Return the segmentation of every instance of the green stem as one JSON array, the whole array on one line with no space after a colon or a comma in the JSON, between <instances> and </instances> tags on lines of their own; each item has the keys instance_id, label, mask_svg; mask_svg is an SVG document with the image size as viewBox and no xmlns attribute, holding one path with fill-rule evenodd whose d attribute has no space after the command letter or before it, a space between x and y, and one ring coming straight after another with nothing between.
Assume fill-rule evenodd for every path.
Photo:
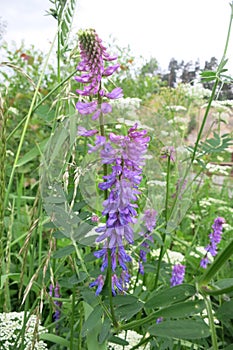
<instances>
[{"instance_id":1,"label":"green stem","mask_svg":"<svg viewBox=\"0 0 233 350\"><path fill-rule=\"evenodd\" d=\"M4 105L3 100L0 92L0 165L1 163L0 172L0 274L2 274L2 268L3 248L4 226L4 221L5 209L4 205L5 191L5 175L6 153L6 126L7 116L4 112L3 103Z\"/></svg>"},{"instance_id":2,"label":"green stem","mask_svg":"<svg viewBox=\"0 0 233 350\"><path fill-rule=\"evenodd\" d=\"M83 270L87 275L88 277L89 275L89 274L86 268L86 266L83 260L80 252L76 243L75 239L73 238L73 234L71 237L72 243L74 245L76 254L80 262L81 266ZM76 270L78 276L80 277L79 272L80 271Z\"/></svg>"},{"instance_id":3,"label":"green stem","mask_svg":"<svg viewBox=\"0 0 233 350\"><path fill-rule=\"evenodd\" d=\"M209 296L204 296L204 299L206 307L208 317L209 321L209 325L211 334L212 344L212 349L214 350L218 350L218 346L216 330L215 326L214 321L213 315L211 302Z\"/></svg>"},{"instance_id":4,"label":"green stem","mask_svg":"<svg viewBox=\"0 0 233 350\"><path fill-rule=\"evenodd\" d=\"M165 208L165 214L164 212L165 220L165 227L167 227L168 219L168 207L169 193L170 175L170 168L171 160L169 155L168 158L167 166L166 183L166 189ZM165 231L162 235L162 241L163 243L160 249L160 252L158 262L156 275L154 283L154 289L156 289L158 283L160 270L162 259L164 252L164 247L166 239L166 233Z\"/></svg>"},{"instance_id":5,"label":"green stem","mask_svg":"<svg viewBox=\"0 0 233 350\"><path fill-rule=\"evenodd\" d=\"M56 36L55 36L46 59L40 76L38 81L28 113L25 122L24 126L16 154L9 181L5 196L4 206L6 207L8 203L8 200L12 185L15 172L23 144L28 126L31 116L33 112L33 108L35 104L36 100L43 77L45 73L45 70L47 66L49 58L53 48L55 42Z\"/></svg>"},{"instance_id":6,"label":"green stem","mask_svg":"<svg viewBox=\"0 0 233 350\"><path fill-rule=\"evenodd\" d=\"M71 311L72 309L71 318L71 322L70 329L71 327L70 334L70 350L71 350L75 349L73 347L74 331L74 320L75 322L74 318L75 318L74 316L75 312L74 314L75 306L75 287L73 287L72 300L72 304Z\"/></svg>"},{"instance_id":7,"label":"green stem","mask_svg":"<svg viewBox=\"0 0 233 350\"><path fill-rule=\"evenodd\" d=\"M108 281L109 297L109 302L112 319L113 324L115 328L118 328L118 323L116 319L115 314L113 303L112 288L112 279L111 262L111 249L108 248L108 266L107 277Z\"/></svg>"},{"instance_id":8,"label":"green stem","mask_svg":"<svg viewBox=\"0 0 233 350\"><path fill-rule=\"evenodd\" d=\"M118 328L118 323L115 316L114 308L113 304L112 287L112 279L111 260L111 249L108 248L108 259L107 276L106 278L107 280L109 292L109 302L112 319L113 324L115 328ZM101 112L99 120L100 132L101 136L105 136L105 135L103 115ZM103 164L103 171L105 177L107 174L107 164ZM108 197L108 192L106 189L104 192L104 198L107 199ZM98 100L99 105L100 105L102 101L102 97L100 96L99 95Z\"/></svg>"},{"instance_id":9,"label":"green stem","mask_svg":"<svg viewBox=\"0 0 233 350\"><path fill-rule=\"evenodd\" d=\"M166 190L165 207L165 223L167 228L168 218L168 208L169 192L169 188L170 182L169 184L170 176L170 168L171 160L169 155L168 158L167 166L166 183Z\"/></svg>"},{"instance_id":10,"label":"green stem","mask_svg":"<svg viewBox=\"0 0 233 350\"><path fill-rule=\"evenodd\" d=\"M190 165L187 170L186 175L190 169L193 162L195 158L200 140L203 132L203 130L207 120L211 106L211 104L214 99L218 85L219 81L219 79L217 76L216 78L209 101L206 109L205 112L200 129L199 130L198 135L196 140ZM186 177L185 175L184 179Z\"/></svg>"}]
</instances>

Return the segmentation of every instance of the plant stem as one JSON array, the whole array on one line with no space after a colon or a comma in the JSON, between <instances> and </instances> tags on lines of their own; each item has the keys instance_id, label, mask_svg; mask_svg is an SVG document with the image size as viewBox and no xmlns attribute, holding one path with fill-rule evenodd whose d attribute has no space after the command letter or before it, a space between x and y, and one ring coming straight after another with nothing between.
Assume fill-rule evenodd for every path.
<instances>
[{"instance_id":1,"label":"plant stem","mask_svg":"<svg viewBox=\"0 0 233 350\"><path fill-rule=\"evenodd\" d=\"M12 185L15 172L23 144L28 126L33 110L39 90L43 77L44 76L46 67L55 42L56 36L56 34L51 45L49 52L47 56L38 81L33 97L27 116L25 122L24 126L16 154L9 181L7 189L5 196L4 205L6 207L8 203L8 200Z\"/></svg>"},{"instance_id":2,"label":"plant stem","mask_svg":"<svg viewBox=\"0 0 233 350\"><path fill-rule=\"evenodd\" d=\"M170 155L168 157L167 165L166 184L166 191L165 206L165 210L164 214L165 218L165 228L167 228L168 218L168 206L169 192L170 174L170 166L171 162ZM159 275L161 264L164 251L164 247L166 239L166 233L165 231L162 235L162 241L163 243L160 249L160 252L158 262L156 275L154 283L154 289L158 288L157 287L158 282L159 278Z\"/></svg>"},{"instance_id":3,"label":"plant stem","mask_svg":"<svg viewBox=\"0 0 233 350\"><path fill-rule=\"evenodd\" d=\"M108 248L108 259L107 276L106 278L107 280L109 292L109 302L112 319L112 320L114 327L118 328L118 323L116 319L113 305L112 288L112 279L111 260L111 250L112 249ZM101 113L99 118L100 132L101 136L105 136L103 114ZM107 164L103 164L103 170L104 176L107 176ZM106 200L108 197L108 192L106 189L104 192L104 199ZM101 104L102 97L100 95L98 98L98 103Z\"/></svg>"},{"instance_id":4,"label":"plant stem","mask_svg":"<svg viewBox=\"0 0 233 350\"><path fill-rule=\"evenodd\" d=\"M72 296L72 305L71 309L72 311L71 316L70 335L70 350L73 350L73 346L74 332L74 317L75 301L75 287L73 287Z\"/></svg>"},{"instance_id":5,"label":"plant stem","mask_svg":"<svg viewBox=\"0 0 233 350\"><path fill-rule=\"evenodd\" d=\"M209 296L204 296L204 299L208 316L209 321L209 325L211 333L212 347L213 350L218 350L218 346L216 330L214 322L213 314L212 309L211 302Z\"/></svg>"},{"instance_id":6,"label":"plant stem","mask_svg":"<svg viewBox=\"0 0 233 350\"><path fill-rule=\"evenodd\" d=\"M4 115L4 103L0 93L0 165L1 163L0 172L0 273L2 276L2 269L1 271L2 266L3 248L4 226L4 222L5 208L4 204L5 190L5 175L6 153L6 125L7 117L5 113Z\"/></svg>"}]
</instances>

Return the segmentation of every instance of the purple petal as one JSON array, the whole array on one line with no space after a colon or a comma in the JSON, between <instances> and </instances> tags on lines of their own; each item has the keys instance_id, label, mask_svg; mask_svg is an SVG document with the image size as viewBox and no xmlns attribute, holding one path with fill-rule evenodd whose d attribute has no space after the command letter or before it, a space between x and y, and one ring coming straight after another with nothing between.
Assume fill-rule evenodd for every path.
<instances>
[{"instance_id":1,"label":"purple petal","mask_svg":"<svg viewBox=\"0 0 233 350\"><path fill-rule=\"evenodd\" d=\"M77 102L76 107L79 112L81 115L85 115L93 113L96 109L97 107L97 101L92 101L94 102L88 102L90 103L84 102Z\"/></svg>"},{"instance_id":2,"label":"purple petal","mask_svg":"<svg viewBox=\"0 0 233 350\"><path fill-rule=\"evenodd\" d=\"M94 114L92 117L92 120L94 120L98 119L101 113L101 111L99 108Z\"/></svg>"},{"instance_id":3,"label":"purple petal","mask_svg":"<svg viewBox=\"0 0 233 350\"><path fill-rule=\"evenodd\" d=\"M111 113L112 111L112 106L108 103L105 102L101 104L101 110L103 114Z\"/></svg>"},{"instance_id":4,"label":"purple petal","mask_svg":"<svg viewBox=\"0 0 233 350\"><path fill-rule=\"evenodd\" d=\"M93 77L91 74L84 74L86 75L79 76L75 76L75 80L78 82L83 83L90 83L92 81Z\"/></svg>"},{"instance_id":5,"label":"purple petal","mask_svg":"<svg viewBox=\"0 0 233 350\"><path fill-rule=\"evenodd\" d=\"M120 66L119 64L115 64L117 65L107 67L103 72L103 74L101 75L105 76L109 76L113 74Z\"/></svg>"},{"instance_id":6,"label":"purple petal","mask_svg":"<svg viewBox=\"0 0 233 350\"><path fill-rule=\"evenodd\" d=\"M78 135L82 136L86 136L87 137L92 136L98 133L98 130L94 129L90 130L88 130L81 126L78 126Z\"/></svg>"},{"instance_id":7,"label":"purple petal","mask_svg":"<svg viewBox=\"0 0 233 350\"><path fill-rule=\"evenodd\" d=\"M123 90L120 88L118 87L114 89L109 93L106 93L105 96L111 99L117 99L123 97Z\"/></svg>"}]
</instances>

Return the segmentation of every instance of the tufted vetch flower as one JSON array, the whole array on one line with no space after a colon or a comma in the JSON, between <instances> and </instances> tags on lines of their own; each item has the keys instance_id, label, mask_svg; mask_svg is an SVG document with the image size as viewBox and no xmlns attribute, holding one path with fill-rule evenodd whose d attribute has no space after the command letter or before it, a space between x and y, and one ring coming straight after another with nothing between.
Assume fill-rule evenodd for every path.
<instances>
[{"instance_id":1,"label":"tufted vetch flower","mask_svg":"<svg viewBox=\"0 0 233 350\"><path fill-rule=\"evenodd\" d=\"M213 257L217 255L217 245L220 243L222 234L223 224L225 223L225 219L221 217L217 217L214 221L214 225L213 223L212 228L213 231L209 234L210 242L205 248L206 252L211 254ZM200 265L202 268L206 268L210 261L209 261L207 254L205 257L201 259Z\"/></svg>"},{"instance_id":2,"label":"tufted vetch flower","mask_svg":"<svg viewBox=\"0 0 233 350\"><path fill-rule=\"evenodd\" d=\"M133 244L134 240L133 224L136 224L137 210L137 201L140 193L139 187L142 177L142 170L145 162L144 158L150 138L146 134L145 130L138 131L136 124L129 129L127 136L121 136L110 133L108 141L106 138L99 148L102 163L111 165L111 172L107 175L103 176L103 182L99 184L99 188L104 191L108 191L108 196L103 202L103 208L102 215L106 217L106 223L96 229L96 231L99 235L96 240L97 243L103 243L103 248L93 254L102 260L101 272L103 272L108 266L108 257L109 251L111 256L111 268L114 273L112 293L115 295L116 291L123 292L129 282L130 276L128 266L132 259L123 246ZM149 220L147 224L151 227L155 222L155 218L149 218L149 213L147 213ZM118 277L116 269L120 269L123 273ZM91 153L92 151L95 146L91 146Z\"/></svg>"},{"instance_id":3,"label":"tufted vetch flower","mask_svg":"<svg viewBox=\"0 0 233 350\"><path fill-rule=\"evenodd\" d=\"M80 50L81 60L77 67L77 71L84 72L81 75L75 76L75 80L79 83L84 84L84 89L77 89L76 92L81 96L95 98L97 99L90 102L84 101L80 101L75 105L81 115L93 114L92 117L93 120L98 119L100 115L111 112L112 106L104 100L109 99L117 99L123 96L122 90L120 87L114 88L111 92L107 91L103 88L102 79L111 76L121 66L117 63L113 65L106 65L106 63L117 59L117 56L112 56L106 51L106 47L104 47L101 40L94 29L89 29L85 30L80 30L78 34Z\"/></svg>"}]
</instances>

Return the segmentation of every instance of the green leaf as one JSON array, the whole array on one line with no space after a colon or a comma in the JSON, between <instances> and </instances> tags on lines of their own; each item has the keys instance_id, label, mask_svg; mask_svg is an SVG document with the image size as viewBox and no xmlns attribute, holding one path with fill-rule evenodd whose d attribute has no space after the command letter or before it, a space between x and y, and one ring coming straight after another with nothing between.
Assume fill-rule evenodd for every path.
<instances>
[{"instance_id":1,"label":"green leaf","mask_svg":"<svg viewBox=\"0 0 233 350\"><path fill-rule=\"evenodd\" d=\"M143 303L139 301L134 302L136 303L132 303L127 305L123 305L117 308L115 314L116 312L116 316L123 320L128 320L132 318L132 316L133 316L141 310L143 306Z\"/></svg>"},{"instance_id":2,"label":"green leaf","mask_svg":"<svg viewBox=\"0 0 233 350\"><path fill-rule=\"evenodd\" d=\"M85 315L85 321L82 332L82 335L86 335L86 341L87 349L90 350L107 350L107 346L105 342L104 341L101 345L98 340L100 331L101 331L102 323L101 317L103 312L100 305L98 305L93 309L90 305L85 302L83 302L84 311Z\"/></svg>"},{"instance_id":3,"label":"green leaf","mask_svg":"<svg viewBox=\"0 0 233 350\"><path fill-rule=\"evenodd\" d=\"M18 161L17 166L18 167L22 166L33 160L37 157L40 156L44 149L47 144L48 140L48 138L47 138L44 140L36 146L34 147L28 152Z\"/></svg>"},{"instance_id":4,"label":"green leaf","mask_svg":"<svg viewBox=\"0 0 233 350\"><path fill-rule=\"evenodd\" d=\"M207 337L210 335L209 328L206 324L202 319L195 320L187 319L188 320L163 321L148 328L148 332L152 335L158 337L170 338L183 339L199 339Z\"/></svg>"},{"instance_id":5,"label":"green leaf","mask_svg":"<svg viewBox=\"0 0 233 350\"><path fill-rule=\"evenodd\" d=\"M41 118L47 121L47 122L51 122L55 118L55 114L54 110L50 109L51 108L47 105L42 105L38 107L35 113L37 115Z\"/></svg>"},{"instance_id":6,"label":"green leaf","mask_svg":"<svg viewBox=\"0 0 233 350\"><path fill-rule=\"evenodd\" d=\"M62 258L67 256L71 254L75 251L75 247L73 245L69 245L65 247L60 249L55 252L54 251L53 258L55 259Z\"/></svg>"},{"instance_id":7,"label":"green leaf","mask_svg":"<svg viewBox=\"0 0 233 350\"><path fill-rule=\"evenodd\" d=\"M74 285L78 284L82 282L88 277L87 273L83 272L85 271L80 271L79 274L79 279L78 276L76 274L70 277L68 281L69 284Z\"/></svg>"},{"instance_id":8,"label":"green leaf","mask_svg":"<svg viewBox=\"0 0 233 350\"><path fill-rule=\"evenodd\" d=\"M196 314L200 313L205 307L205 303L204 300L198 300L196 301L190 301L179 303L177 303L168 307L160 309L160 310L154 313L155 317L170 317L172 318L185 317Z\"/></svg>"},{"instance_id":9,"label":"green leaf","mask_svg":"<svg viewBox=\"0 0 233 350\"><path fill-rule=\"evenodd\" d=\"M216 317L221 320L225 321L228 320L233 319L233 300L232 300L225 302L220 306L216 312Z\"/></svg>"},{"instance_id":10,"label":"green leaf","mask_svg":"<svg viewBox=\"0 0 233 350\"><path fill-rule=\"evenodd\" d=\"M39 335L39 339L41 340L48 341L53 343L58 344L67 348L69 348L70 344L71 343L67 340L59 336L53 334L47 333L43 333Z\"/></svg>"},{"instance_id":11,"label":"green leaf","mask_svg":"<svg viewBox=\"0 0 233 350\"><path fill-rule=\"evenodd\" d=\"M198 150L200 153L200 157L204 156L203 155L203 153L206 154L216 153L225 151L225 150L233 144L232 137L228 137L229 135L230 134L226 134L219 136L215 131L213 137L214 138L211 138L204 141L206 142L200 142L200 144L198 148Z\"/></svg>"},{"instance_id":12,"label":"green leaf","mask_svg":"<svg viewBox=\"0 0 233 350\"><path fill-rule=\"evenodd\" d=\"M124 305L136 303L138 300L135 296L129 295L116 295L113 299L113 304L118 306L120 305Z\"/></svg>"},{"instance_id":13,"label":"green leaf","mask_svg":"<svg viewBox=\"0 0 233 350\"><path fill-rule=\"evenodd\" d=\"M232 345L228 345L225 349L226 350L233 350L233 343Z\"/></svg>"},{"instance_id":14,"label":"green leaf","mask_svg":"<svg viewBox=\"0 0 233 350\"><path fill-rule=\"evenodd\" d=\"M19 281L20 279L20 273L11 273L9 274L1 275L1 279L0 282L1 280L0 286L0 290L3 289L5 282L10 278L12 278L14 281L14 279Z\"/></svg>"},{"instance_id":15,"label":"green leaf","mask_svg":"<svg viewBox=\"0 0 233 350\"><path fill-rule=\"evenodd\" d=\"M216 283L215 281L215 285L219 288L223 289L224 288L232 287L233 285L233 278L225 278L227 279L222 279L217 281Z\"/></svg>"},{"instance_id":16,"label":"green leaf","mask_svg":"<svg viewBox=\"0 0 233 350\"><path fill-rule=\"evenodd\" d=\"M125 346L129 345L129 343L125 340L120 338L113 335L113 336L110 337L109 342L120 345Z\"/></svg>"},{"instance_id":17,"label":"green leaf","mask_svg":"<svg viewBox=\"0 0 233 350\"><path fill-rule=\"evenodd\" d=\"M228 278L230 279L225 279L217 281L214 285L213 287L214 289L205 288L204 291L206 294L213 295L220 295L229 293L233 292L233 278ZM216 288L217 286L217 290Z\"/></svg>"},{"instance_id":18,"label":"green leaf","mask_svg":"<svg viewBox=\"0 0 233 350\"><path fill-rule=\"evenodd\" d=\"M224 250L221 251L217 256L213 263L207 269L203 274L200 279L198 284L199 284L200 287L203 287L203 292L205 292L206 286L209 282L222 267L225 263L233 254L233 240L229 242L229 243Z\"/></svg>"},{"instance_id":19,"label":"green leaf","mask_svg":"<svg viewBox=\"0 0 233 350\"><path fill-rule=\"evenodd\" d=\"M185 284L180 284L182 285L175 286L158 292L146 302L145 307L146 308L153 308L157 307L157 308L169 305L180 301L185 300L192 296L196 293L196 289L193 285Z\"/></svg>"},{"instance_id":20,"label":"green leaf","mask_svg":"<svg viewBox=\"0 0 233 350\"><path fill-rule=\"evenodd\" d=\"M90 314L85 322L83 326L82 332L82 336L86 335L86 334L91 332L96 326L99 322L103 314L103 310L101 306L99 305L98 304Z\"/></svg>"},{"instance_id":21,"label":"green leaf","mask_svg":"<svg viewBox=\"0 0 233 350\"><path fill-rule=\"evenodd\" d=\"M213 71L204 71L200 73L201 79L203 81L207 82L215 80L217 75L216 75L217 73Z\"/></svg>"},{"instance_id":22,"label":"green leaf","mask_svg":"<svg viewBox=\"0 0 233 350\"><path fill-rule=\"evenodd\" d=\"M109 318L105 318L99 335L99 339L98 339L100 344L104 343L108 338L110 336L111 324L111 320L110 322Z\"/></svg>"}]
</instances>

